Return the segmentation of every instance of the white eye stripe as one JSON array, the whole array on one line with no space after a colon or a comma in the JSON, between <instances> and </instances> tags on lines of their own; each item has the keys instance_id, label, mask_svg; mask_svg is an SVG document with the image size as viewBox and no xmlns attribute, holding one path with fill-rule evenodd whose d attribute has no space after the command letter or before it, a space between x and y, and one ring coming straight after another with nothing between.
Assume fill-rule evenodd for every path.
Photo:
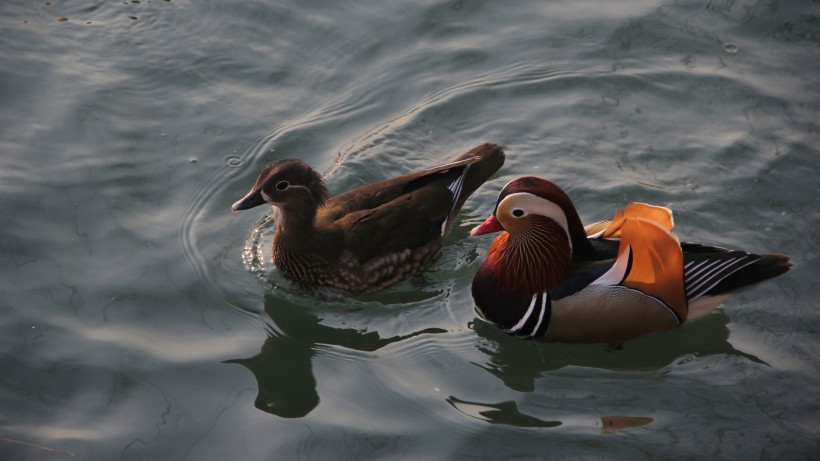
<instances>
[{"instance_id":1,"label":"white eye stripe","mask_svg":"<svg viewBox=\"0 0 820 461\"><path fill-rule=\"evenodd\" d=\"M297 189L306 191L310 194L311 193L310 189L304 186L298 185L289 184L286 190L293 191ZM271 196L266 193L264 189L260 189L260 193L265 202L273 204L275 202ZM288 192L291 193L293 192Z\"/></svg>"},{"instance_id":2,"label":"white eye stripe","mask_svg":"<svg viewBox=\"0 0 820 461\"><path fill-rule=\"evenodd\" d=\"M527 192L518 192L506 196L498 205L498 211L514 216L513 211L521 208L525 214L537 214L552 219L562 227L566 233L571 246L572 239L568 227L568 222L566 214L560 206L553 202L543 198Z\"/></svg>"}]
</instances>

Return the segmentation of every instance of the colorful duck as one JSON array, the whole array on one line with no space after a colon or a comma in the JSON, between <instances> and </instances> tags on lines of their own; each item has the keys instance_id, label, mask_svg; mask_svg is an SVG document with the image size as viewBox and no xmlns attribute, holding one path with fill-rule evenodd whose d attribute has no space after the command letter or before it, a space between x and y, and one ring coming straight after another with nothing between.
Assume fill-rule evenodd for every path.
<instances>
[{"instance_id":1,"label":"colorful duck","mask_svg":"<svg viewBox=\"0 0 820 461\"><path fill-rule=\"evenodd\" d=\"M417 272L436 256L459 211L468 197L503 165L505 157L501 146L483 143L449 163L433 168L358 187L330 198L324 179L305 162L297 159L280 159L266 165L248 194L232 205L232 211L244 210L267 203L278 209L273 246L273 262L286 276L303 284L334 287L354 293L372 292L400 282Z\"/></svg>"},{"instance_id":2,"label":"colorful duck","mask_svg":"<svg viewBox=\"0 0 820 461\"><path fill-rule=\"evenodd\" d=\"M494 213L471 231L470 236L503 231L491 244L485 260L474 277L472 291L478 315L515 336L565 342L599 342L616 343L654 333L670 330L711 311L735 291L787 272L791 267L789 257L781 254L756 254L695 243L681 243L673 232L672 212L668 208L633 202L611 220L584 227L572 202L565 192L552 182L536 177L522 177L509 182L500 193Z\"/></svg>"}]
</instances>

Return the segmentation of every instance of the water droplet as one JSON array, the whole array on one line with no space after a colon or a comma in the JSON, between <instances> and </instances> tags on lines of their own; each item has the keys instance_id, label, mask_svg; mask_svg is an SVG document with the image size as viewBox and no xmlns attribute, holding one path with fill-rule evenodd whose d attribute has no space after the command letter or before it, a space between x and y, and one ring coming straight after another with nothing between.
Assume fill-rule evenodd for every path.
<instances>
[{"instance_id":1,"label":"water droplet","mask_svg":"<svg viewBox=\"0 0 820 461\"><path fill-rule=\"evenodd\" d=\"M610 96L604 95L602 97L604 103L609 106L611 107L615 107L619 105L620 103L619 99Z\"/></svg>"},{"instance_id":2,"label":"water droplet","mask_svg":"<svg viewBox=\"0 0 820 461\"><path fill-rule=\"evenodd\" d=\"M243 163L242 159L237 155L230 155L225 157L225 165L231 168L236 168L240 167Z\"/></svg>"},{"instance_id":3,"label":"water droplet","mask_svg":"<svg viewBox=\"0 0 820 461\"><path fill-rule=\"evenodd\" d=\"M189 162L192 163L197 163L198 161L198 159L194 157L190 157L192 158L189 158Z\"/></svg>"},{"instance_id":4,"label":"water droplet","mask_svg":"<svg viewBox=\"0 0 820 461\"><path fill-rule=\"evenodd\" d=\"M724 51L731 54L734 54L738 52L738 47L735 45L731 43L726 43L724 46Z\"/></svg>"}]
</instances>

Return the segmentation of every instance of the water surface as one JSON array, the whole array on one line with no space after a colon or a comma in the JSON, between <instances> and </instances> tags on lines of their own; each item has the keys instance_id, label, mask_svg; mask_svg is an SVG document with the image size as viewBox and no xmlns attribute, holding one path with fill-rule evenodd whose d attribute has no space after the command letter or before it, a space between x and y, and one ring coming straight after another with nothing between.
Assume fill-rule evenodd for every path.
<instances>
[{"instance_id":1,"label":"water surface","mask_svg":"<svg viewBox=\"0 0 820 461\"><path fill-rule=\"evenodd\" d=\"M0 459L135 459L813 459L820 453L820 353L817 278L820 210L820 89L820 4L812 1L712 1L336 2L205 1L37 2L17 0L0 5L0 216L0 369ZM614 209L634 200L671 206L680 238L760 252L783 252L794 256L793 272L733 297L714 313L677 331L628 342L620 350L601 345L542 344L515 339L475 319L469 287L491 238L467 239L468 230L491 212L499 189L509 180L525 174L539 174L565 187L586 222L610 218ZM268 260L273 219L267 209L231 214L230 204L245 193L266 161L286 157L302 158L323 173L333 194L367 182L436 165L482 142L502 143L509 156L504 168L469 200L441 255L421 275L380 293L354 297L302 290L281 277Z\"/></svg>"}]
</instances>

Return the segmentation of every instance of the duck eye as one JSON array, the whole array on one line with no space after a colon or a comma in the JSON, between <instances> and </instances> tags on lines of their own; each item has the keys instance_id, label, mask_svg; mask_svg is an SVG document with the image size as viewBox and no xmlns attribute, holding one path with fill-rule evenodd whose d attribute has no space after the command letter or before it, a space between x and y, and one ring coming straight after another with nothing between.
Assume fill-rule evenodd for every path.
<instances>
[{"instance_id":1,"label":"duck eye","mask_svg":"<svg viewBox=\"0 0 820 461\"><path fill-rule=\"evenodd\" d=\"M279 181L275 186L276 189L280 191L282 191L288 188L289 187L289 183L286 181Z\"/></svg>"},{"instance_id":2,"label":"duck eye","mask_svg":"<svg viewBox=\"0 0 820 461\"><path fill-rule=\"evenodd\" d=\"M512 215L515 217L521 217L525 215L525 214L524 210L520 209L517 208L517 209L512 210Z\"/></svg>"}]
</instances>

